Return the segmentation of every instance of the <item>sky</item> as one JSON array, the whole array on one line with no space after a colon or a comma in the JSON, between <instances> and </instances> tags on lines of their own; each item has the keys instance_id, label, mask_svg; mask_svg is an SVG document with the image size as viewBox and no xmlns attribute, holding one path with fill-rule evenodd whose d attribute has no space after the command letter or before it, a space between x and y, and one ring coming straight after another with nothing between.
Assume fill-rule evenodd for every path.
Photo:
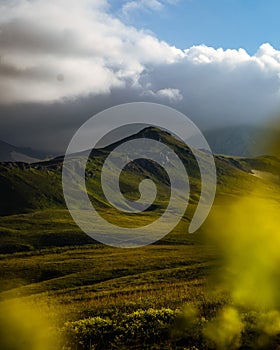
<instances>
[{"instance_id":1,"label":"sky","mask_svg":"<svg viewBox=\"0 0 280 350\"><path fill-rule=\"evenodd\" d=\"M155 102L170 106L184 113L203 130L219 128L230 125L261 124L280 111L280 52L277 19L280 8L280 1L246 0L118 0L0 0L0 139L16 145L48 150L55 153L63 153L75 131L90 117L106 108L123 103L137 101Z\"/></svg>"},{"instance_id":2,"label":"sky","mask_svg":"<svg viewBox=\"0 0 280 350\"><path fill-rule=\"evenodd\" d=\"M209 1L205 0L177 0L173 1L161 1L164 6L158 8L156 16L155 11L156 5L148 7L144 4L153 4L154 1L137 1L138 6L129 6L126 15L121 17L138 28L144 28L153 32L159 39L167 41L170 44L182 49L195 45L200 45L202 44L216 48L233 49L243 48L250 54L255 54L261 44L268 42L274 47L279 49L279 24L280 2L276 0L213 0ZM111 1L113 11L119 11L126 1ZM154 3L160 3L160 1L155 1Z\"/></svg>"}]
</instances>

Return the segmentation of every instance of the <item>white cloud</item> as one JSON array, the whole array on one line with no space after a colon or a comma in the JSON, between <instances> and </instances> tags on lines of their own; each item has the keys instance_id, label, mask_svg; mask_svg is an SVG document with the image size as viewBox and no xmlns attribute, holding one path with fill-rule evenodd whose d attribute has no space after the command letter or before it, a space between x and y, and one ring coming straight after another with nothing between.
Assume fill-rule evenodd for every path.
<instances>
[{"instance_id":1,"label":"white cloud","mask_svg":"<svg viewBox=\"0 0 280 350\"><path fill-rule=\"evenodd\" d=\"M91 95L110 94L111 90L118 91L118 96L128 96L132 100L146 97L150 100L169 102L185 112L194 119L202 119L210 124L216 121L258 120L280 108L280 52L267 43L262 45L255 55L249 55L244 49L234 50L217 49L201 45L189 48L184 51L171 46L148 33L127 25L109 13L107 1L103 0L58 0L48 2L44 0L16 0L0 4L0 103L5 104L23 102L34 103L66 100ZM122 100L118 97L113 98L114 104Z\"/></svg>"},{"instance_id":2,"label":"white cloud","mask_svg":"<svg viewBox=\"0 0 280 350\"><path fill-rule=\"evenodd\" d=\"M0 103L29 102L45 102L76 97L81 95L109 93L112 88L137 85L138 80L147 65L157 63L171 63L183 56L183 52L160 41L151 35L126 25L106 12L106 1L95 1L83 0L78 2L74 0L58 0L54 2L47 2L43 0L18 0L13 3L2 5L0 9L0 99Z\"/></svg>"},{"instance_id":3,"label":"white cloud","mask_svg":"<svg viewBox=\"0 0 280 350\"><path fill-rule=\"evenodd\" d=\"M184 99L183 98L183 97L180 90L179 89L167 88L163 88L165 89L161 89L155 92L151 90L145 90L142 95L144 96L148 96L162 100L167 100L172 103L178 102Z\"/></svg>"},{"instance_id":4,"label":"white cloud","mask_svg":"<svg viewBox=\"0 0 280 350\"><path fill-rule=\"evenodd\" d=\"M164 9L166 5L175 5L180 1L178 0L134 0L132 1L126 1L122 7L121 11L123 15L125 18L129 18L131 14L141 11L160 11Z\"/></svg>"},{"instance_id":5,"label":"white cloud","mask_svg":"<svg viewBox=\"0 0 280 350\"><path fill-rule=\"evenodd\" d=\"M136 10L138 11L141 10L150 10L155 11L162 10L164 6L162 2L157 0L139 0L137 1L129 1L124 4L122 8L122 13L127 17L129 17L130 14Z\"/></svg>"},{"instance_id":6,"label":"white cloud","mask_svg":"<svg viewBox=\"0 0 280 350\"><path fill-rule=\"evenodd\" d=\"M204 125L256 121L270 116L280 110L280 52L268 44L263 44L255 55L249 55L244 49L232 50L215 49L205 46L195 46L185 50L184 58L170 65L162 64L155 64L150 74L141 76L140 84L150 90L155 91L169 87L178 89L184 98L177 106L196 120L203 120Z\"/></svg>"},{"instance_id":7,"label":"white cloud","mask_svg":"<svg viewBox=\"0 0 280 350\"><path fill-rule=\"evenodd\" d=\"M157 91L156 95L160 97L167 98L172 102L177 102L182 100L183 98L183 97L180 90L178 89L166 88Z\"/></svg>"}]
</instances>

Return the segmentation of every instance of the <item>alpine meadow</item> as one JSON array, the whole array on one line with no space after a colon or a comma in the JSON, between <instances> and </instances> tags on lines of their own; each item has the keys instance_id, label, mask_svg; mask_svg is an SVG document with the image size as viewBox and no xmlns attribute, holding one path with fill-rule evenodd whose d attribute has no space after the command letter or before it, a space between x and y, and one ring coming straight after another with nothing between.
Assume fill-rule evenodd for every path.
<instances>
[{"instance_id":1,"label":"alpine meadow","mask_svg":"<svg viewBox=\"0 0 280 350\"><path fill-rule=\"evenodd\" d=\"M279 329L277 270L279 237L273 233L278 223L279 188L278 179L280 159L275 156L265 156L254 158L240 158L219 155L215 156L218 178L217 195L211 214L199 231L194 234L187 234L187 228L200 194L200 177L193 155L184 143L165 132L149 126L130 138L147 137L161 140L172 147L184 162L189 171L191 196L185 216L173 231L161 240L152 245L134 249L115 248L100 244L79 230L65 207L61 185L61 157L43 162L30 164L6 162L1 164L1 185L2 201L0 225L1 229L1 295L3 308L8 310L1 319L1 346L5 349L11 341L11 333L18 333L17 338L12 337L13 349L45 348L37 342L52 342L59 349L145 349L222 349L246 346L253 348L276 348ZM148 161L135 161L133 167L126 167L121 175L120 185L124 195L132 199L137 198L138 182L147 177L156 181L159 194L152 207L140 214L121 214L107 204L101 189L100 174L103 161L114 146L109 146L92 152L86 168L88 193L93 204L109 220L126 226L148 223L155 219L166 206L168 194L168 179L163 169L158 165ZM31 314L30 324L21 323ZM271 224L266 223L267 216L271 217Z\"/></svg>"},{"instance_id":2,"label":"alpine meadow","mask_svg":"<svg viewBox=\"0 0 280 350\"><path fill-rule=\"evenodd\" d=\"M280 350L280 89L279 0L0 0L0 344L0 350Z\"/></svg>"}]
</instances>

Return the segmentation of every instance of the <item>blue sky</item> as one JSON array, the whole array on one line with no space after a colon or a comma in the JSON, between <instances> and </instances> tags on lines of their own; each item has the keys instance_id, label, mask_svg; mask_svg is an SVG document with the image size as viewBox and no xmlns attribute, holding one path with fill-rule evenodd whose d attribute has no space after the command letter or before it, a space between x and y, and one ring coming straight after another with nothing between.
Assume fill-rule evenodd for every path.
<instances>
[{"instance_id":1,"label":"blue sky","mask_svg":"<svg viewBox=\"0 0 280 350\"><path fill-rule=\"evenodd\" d=\"M183 49L195 45L204 44L216 48L221 47L225 49L230 48L244 48L249 54L254 54L262 43L268 42L274 47L279 49L279 36L280 32L279 28L280 0L204 0L178 0L176 4L165 4L164 8L152 10L142 7L129 12L131 13L125 20L138 28L145 28L154 32L158 38L166 41L170 44ZM113 7L113 11L117 11L126 1L114 1L110 1Z\"/></svg>"}]
</instances>

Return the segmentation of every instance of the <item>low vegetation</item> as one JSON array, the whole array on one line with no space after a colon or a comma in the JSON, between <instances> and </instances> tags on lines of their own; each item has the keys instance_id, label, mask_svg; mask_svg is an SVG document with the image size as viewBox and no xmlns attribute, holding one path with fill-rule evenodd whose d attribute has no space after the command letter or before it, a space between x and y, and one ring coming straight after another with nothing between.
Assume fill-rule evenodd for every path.
<instances>
[{"instance_id":1,"label":"low vegetation","mask_svg":"<svg viewBox=\"0 0 280 350\"><path fill-rule=\"evenodd\" d=\"M277 311L247 309L243 306L237 307L229 291L218 287L218 292L213 288L217 283L211 278L224 268L225 261L219 250L219 242L215 246L206 239L210 227L211 234L216 234L222 225L223 232L234 235L238 222L229 228L229 221L220 220L214 229L206 223L195 235L187 234L187 228L199 197L200 179L189 150L184 148L178 139L172 145L190 167L191 198L185 216L172 232L155 244L135 249L122 249L105 246L95 241L79 230L65 207L61 186L61 158L28 166L22 164L0 164L0 188L3 198L0 207L0 302L5 314L0 320L0 349L9 350L7 344L13 343L13 350L56 350L165 349L197 350L234 349L279 349L280 317ZM279 185L276 178L280 164L276 157L260 157L253 159L242 159L220 155L215 157L218 175L217 197L213 207L223 216L229 211L227 205L258 188L256 198L264 195L274 203L279 203ZM158 188L164 195L157 198L152 209L131 218L117 214L106 202L98 184L98 175L106 150L102 150L94 157L89 159L87 171L87 187L91 201L107 220L130 227L144 225L154 220L166 206L168 182L162 169L157 169L158 180L141 161L135 165L134 170L125 169L119 186L130 200L138 197L137 186L142 177L148 177L157 182ZM224 239L225 246L230 245L233 257L240 251L237 242ZM273 173L273 177L262 178L254 175L253 170ZM246 264L247 241L243 240L244 247L242 264ZM246 225L248 211L245 206L242 221ZM160 136L170 143L171 136L164 133ZM274 244L270 244L271 253L275 259ZM252 252L251 259L261 256ZM242 266L237 262L238 273ZM256 250L263 245L255 244ZM17 338L8 335L17 333Z\"/></svg>"}]
</instances>

